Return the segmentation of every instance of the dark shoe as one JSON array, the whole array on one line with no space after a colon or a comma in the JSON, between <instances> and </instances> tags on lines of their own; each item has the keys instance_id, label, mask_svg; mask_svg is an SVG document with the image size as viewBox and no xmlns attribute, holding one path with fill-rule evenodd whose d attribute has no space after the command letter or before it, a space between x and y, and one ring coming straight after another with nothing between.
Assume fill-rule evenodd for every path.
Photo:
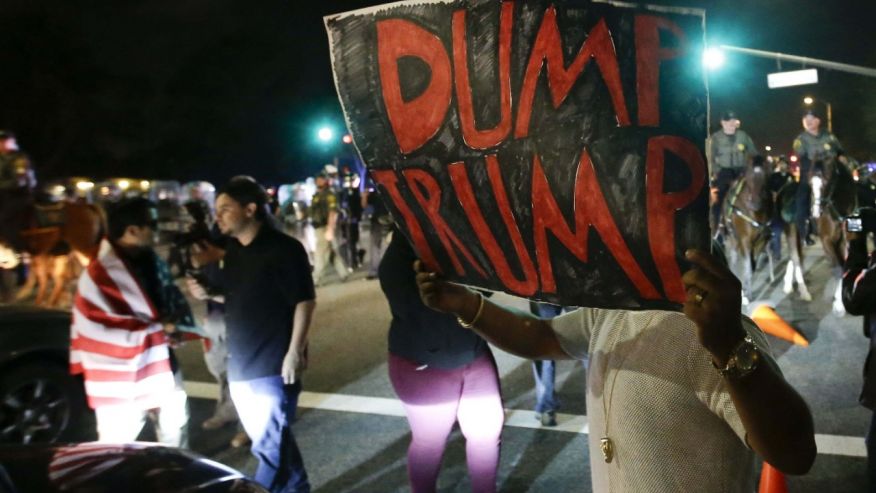
<instances>
[{"instance_id":1,"label":"dark shoe","mask_svg":"<svg viewBox=\"0 0 876 493\"><path fill-rule=\"evenodd\" d=\"M805 239L805 243L807 246L811 246L815 245L816 241L812 238L807 236Z\"/></svg>"},{"instance_id":2,"label":"dark shoe","mask_svg":"<svg viewBox=\"0 0 876 493\"><path fill-rule=\"evenodd\" d=\"M557 426L556 415L555 411L549 411L544 413L536 413L536 419L541 422L542 426L551 427Z\"/></svg>"}]
</instances>

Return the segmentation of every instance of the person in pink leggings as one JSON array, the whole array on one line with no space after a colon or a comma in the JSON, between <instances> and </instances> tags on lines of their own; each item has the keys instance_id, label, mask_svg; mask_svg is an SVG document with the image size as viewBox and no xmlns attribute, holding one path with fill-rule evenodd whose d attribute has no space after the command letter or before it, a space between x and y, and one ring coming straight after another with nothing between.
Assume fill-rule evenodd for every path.
<instances>
[{"instance_id":1,"label":"person in pink leggings","mask_svg":"<svg viewBox=\"0 0 876 493\"><path fill-rule=\"evenodd\" d=\"M466 453L468 470L473 492L495 492L500 449L500 437L504 419L498 373L494 358L486 342L473 332L461 326L455 317L429 309L420 300L412 266L417 256L402 234L396 230L379 267L378 277L393 314L389 334L389 376L395 391L402 402L412 431L412 439L408 451L408 473L413 493L434 492L448 436L457 421L466 440Z\"/></svg>"}]
</instances>

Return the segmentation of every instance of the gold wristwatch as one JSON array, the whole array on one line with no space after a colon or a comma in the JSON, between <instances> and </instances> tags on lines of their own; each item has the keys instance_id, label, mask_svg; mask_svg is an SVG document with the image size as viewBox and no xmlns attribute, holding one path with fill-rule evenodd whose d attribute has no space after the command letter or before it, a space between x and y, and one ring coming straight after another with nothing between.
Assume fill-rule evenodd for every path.
<instances>
[{"instance_id":1,"label":"gold wristwatch","mask_svg":"<svg viewBox=\"0 0 876 493\"><path fill-rule=\"evenodd\" d=\"M723 369L716 366L713 360L712 363L723 378L737 379L742 378L752 373L757 367L761 357L760 350L748 334L744 339L738 343L731 353L726 365Z\"/></svg>"}]
</instances>

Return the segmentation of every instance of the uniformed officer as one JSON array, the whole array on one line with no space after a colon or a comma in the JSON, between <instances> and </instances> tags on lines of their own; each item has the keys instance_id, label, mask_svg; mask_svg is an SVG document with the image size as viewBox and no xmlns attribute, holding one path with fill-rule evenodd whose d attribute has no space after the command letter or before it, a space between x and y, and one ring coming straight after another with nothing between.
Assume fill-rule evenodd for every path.
<instances>
[{"instance_id":1,"label":"uniformed officer","mask_svg":"<svg viewBox=\"0 0 876 493\"><path fill-rule=\"evenodd\" d=\"M316 239L314 258L313 277L314 283L318 285L322 282L327 267L332 263L342 283L346 280L349 274L339 253L337 237L335 235L338 223L340 202L335 191L331 186L329 179L330 173L325 170L316 177L317 192L313 195L309 212Z\"/></svg>"},{"instance_id":2,"label":"uniformed officer","mask_svg":"<svg viewBox=\"0 0 876 493\"><path fill-rule=\"evenodd\" d=\"M721 115L721 130L712 134L709 140L709 161L713 186L717 188L717 201L712 207L712 230L717 233L723 200L732 183L742 174L748 162L756 153L756 149L752 140L747 133L739 129L741 123L736 113L730 109Z\"/></svg>"},{"instance_id":3,"label":"uniformed officer","mask_svg":"<svg viewBox=\"0 0 876 493\"><path fill-rule=\"evenodd\" d=\"M809 234L809 221L811 212L811 193L810 178L813 170L827 160L836 158L845 163L843 148L837 138L831 133L822 129L820 115L815 109L807 109L802 118L802 125L804 129L796 138L793 143L793 149L798 158L800 182L797 189L795 219L799 234L803 234L808 245L814 243Z\"/></svg>"}]
</instances>

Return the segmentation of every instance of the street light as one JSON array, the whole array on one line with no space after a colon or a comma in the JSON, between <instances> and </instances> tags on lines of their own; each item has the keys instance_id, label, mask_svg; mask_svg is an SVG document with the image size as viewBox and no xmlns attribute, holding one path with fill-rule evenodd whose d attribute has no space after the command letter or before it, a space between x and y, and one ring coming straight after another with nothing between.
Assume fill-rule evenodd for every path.
<instances>
[{"instance_id":1,"label":"street light","mask_svg":"<svg viewBox=\"0 0 876 493\"><path fill-rule=\"evenodd\" d=\"M724 52L720 48L714 47L710 47L705 50L703 54L703 63L708 69L713 70L721 67L725 63L726 59Z\"/></svg>"},{"instance_id":2,"label":"street light","mask_svg":"<svg viewBox=\"0 0 876 493\"><path fill-rule=\"evenodd\" d=\"M329 127L324 126L318 129L317 135L318 139L323 142L328 142L332 140L334 134L333 130Z\"/></svg>"},{"instance_id":3,"label":"street light","mask_svg":"<svg viewBox=\"0 0 876 493\"><path fill-rule=\"evenodd\" d=\"M832 106L830 102L823 100L817 100L822 103L826 106L827 116L828 131L832 134ZM813 97L808 96L804 97L803 101L805 105L810 106L816 101Z\"/></svg>"},{"instance_id":4,"label":"street light","mask_svg":"<svg viewBox=\"0 0 876 493\"><path fill-rule=\"evenodd\" d=\"M765 147L765 151L770 152L772 149L772 147L768 145L766 146Z\"/></svg>"}]
</instances>

